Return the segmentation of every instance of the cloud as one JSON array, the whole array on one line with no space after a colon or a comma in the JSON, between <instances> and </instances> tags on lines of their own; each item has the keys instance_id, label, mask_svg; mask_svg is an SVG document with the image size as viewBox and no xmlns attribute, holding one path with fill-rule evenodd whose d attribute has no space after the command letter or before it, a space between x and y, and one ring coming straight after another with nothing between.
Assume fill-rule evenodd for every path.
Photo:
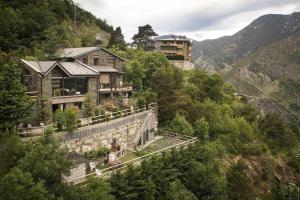
<instances>
[{"instance_id":1,"label":"cloud","mask_svg":"<svg viewBox=\"0 0 300 200\"><path fill-rule=\"evenodd\" d=\"M213 0L153 0L149 1L133 0L76 0L80 5L100 18L105 19L114 26L121 26L127 42L131 39L132 35L136 33L139 25L151 24L158 34L172 33L179 34L184 34L190 37L192 36L200 40L210 38L215 38L223 35L232 34L249 24L253 20L262 15L272 13L278 13L287 14L295 11L299 11L300 5L299 0Z\"/></svg>"},{"instance_id":2,"label":"cloud","mask_svg":"<svg viewBox=\"0 0 300 200\"><path fill-rule=\"evenodd\" d=\"M284 1L272 0L262 0L240 1L226 1L226 3L221 3L218 1L212 0L210 4L204 8L200 8L190 13L185 13L181 16L179 15L176 19L176 24L171 26L169 30L174 31L192 31L201 30L217 26L223 22L223 21L232 16L236 16L243 13L248 12L262 10L269 8L279 7L283 7L287 5L294 4L299 4L300 6L299 0L288 0ZM163 28L169 25L166 23L162 22L160 26ZM242 20L237 17L236 20Z\"/></svg>"}]
</instances>

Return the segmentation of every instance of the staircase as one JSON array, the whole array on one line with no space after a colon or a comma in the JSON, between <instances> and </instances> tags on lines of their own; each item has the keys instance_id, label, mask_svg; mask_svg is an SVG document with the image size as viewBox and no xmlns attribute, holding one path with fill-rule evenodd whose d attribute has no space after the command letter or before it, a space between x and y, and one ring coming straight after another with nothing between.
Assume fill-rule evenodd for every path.
<instances>
[{"instance_id":1,"label":"staircase","mask_svg":"<svg viewBox=\"0 0 300 200\"><path fill-rule=\"evenodd\" d=\"M147 123L151 117L154 113L155 112L154 108L150 108L146 117L142 120L140 122L135 132L136 133L131 136L130 136L128 141L127 148L128 150L135 151L136 149L136 147L142 135L147 124Z\"/></svg>"}]
</instances>

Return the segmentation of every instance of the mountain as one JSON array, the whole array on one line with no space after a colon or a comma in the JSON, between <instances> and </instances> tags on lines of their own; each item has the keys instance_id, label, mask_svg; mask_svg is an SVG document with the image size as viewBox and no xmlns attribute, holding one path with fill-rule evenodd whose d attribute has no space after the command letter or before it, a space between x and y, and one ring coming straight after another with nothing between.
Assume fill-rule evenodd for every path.
<instances>
[{"instance_id":1,"label":"mountain","mask_svg":"<svg viewBox=\"0 0 300 200\"><path fill-rule=\"evenodd\" d=\"M193 47L193 59L195 64L200 68L212 73L216 72L221 74L225 80L235 84L239 92L244 94L256 97L255 101L264 111L280 111L285 114L300 115L300 41L300 12L287 15L279 15L271 14L260 17L254 21L249 25L232 36L227 36L212 40L207 40L200 42L194 42ZM278 106L269 106L274 104Z\"/></svg>"}]
</instances>

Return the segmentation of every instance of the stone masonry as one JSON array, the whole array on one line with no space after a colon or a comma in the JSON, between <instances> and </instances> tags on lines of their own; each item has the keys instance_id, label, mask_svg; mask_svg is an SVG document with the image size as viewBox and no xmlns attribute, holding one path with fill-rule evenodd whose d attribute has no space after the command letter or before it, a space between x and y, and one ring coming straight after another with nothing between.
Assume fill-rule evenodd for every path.
<instances>
[{"instance_id":1,"label":"stone masonry","mask_svg":"<svg viewBox=\"0 0 300 200\"><path fill-rule=\"evenodd\" d=\"M146 111L106 122L85 127L83 127L76 131L72 134L65 133L62 137L62 147L67 148L69 152L74 151L78 153L82 153L97 149L101 147L105 147L110 148L112 143L113 139L124 148L127 149L131 138L135 138L138 129L145 120L147 116L149 111ZM153 122L147 122L148 126L144 127L148 130L143 130L150 133L150 129L151 130L157 131L157 116L149 118ZM153 136L148 138L153 139L154 133L153 131ZM157 115L154 112L153 115Z\"/></svg>"}]
</instances>

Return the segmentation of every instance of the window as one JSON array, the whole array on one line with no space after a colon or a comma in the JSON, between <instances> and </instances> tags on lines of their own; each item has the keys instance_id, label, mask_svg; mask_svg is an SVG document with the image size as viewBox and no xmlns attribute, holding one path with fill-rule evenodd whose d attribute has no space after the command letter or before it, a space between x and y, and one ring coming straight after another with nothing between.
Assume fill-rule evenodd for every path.
<instances>
[{"instance_id":1,"label":"window","mask_svg":"<svg viewBox=\"0 0 300 200\"><path fill-rule=\"evenodd\" d=\"M63 94L63 79L52 79L52 96L62 96Z\"/></svg>"},{"instance_id":2,"label":"window","mask_svg":"<svg viewBox=\"0 0 300 200\"><path fill-rule=\"evenodd\" d=\"M76 78L76 90L77 94L81 94L80 95L88 93L87 92L87 78Z\"/></svg>"},{"instance_id":3,"label":"window","mask_svg":"<svg viewBox=\"0 0 300 200\"><path fill-rule=\"evenodd\" d=\"M99 65L99 58L94 58L94 65Z\"/></svg>"},{"instance_id":4,"label":"window","mask_svg":"<svg viewBox=\"0 0 300 200\"><path fill-rule=\"evenodd\" d=\"M64 78L64 87L63 91L65 96L76 95L76 91L75 78Z\"/></svg>"},{"instance_id":5,"label":"window","mask_svg":"<svg viewBox=\"0 0 300 200\"><path fill-rule=\"evenodd\" d=\"M83 95L87 93L87 78L76 78L70 77L72 78L67 77L69 78L53 78L52 81L52 95L53 97L60 96L68 96L79 95Z\"/></svg>"}]
</instances>

